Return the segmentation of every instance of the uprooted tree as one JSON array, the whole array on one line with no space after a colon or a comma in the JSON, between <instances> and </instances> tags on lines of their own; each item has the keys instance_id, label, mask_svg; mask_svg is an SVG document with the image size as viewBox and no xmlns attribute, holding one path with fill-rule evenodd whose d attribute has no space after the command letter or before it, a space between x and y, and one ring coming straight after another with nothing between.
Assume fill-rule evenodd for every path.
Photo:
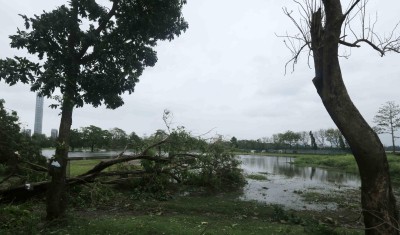
<instances>
[{"instance_id":1,"label":"uprooted tree","mask_svg":"<svg viewBox=\"0 0 400 235\"><path fill-rule=\"evenodd\" d=\"M399 234L399 217L389 175L389 167L385 151L379 137L368 124L350 99L343 80L339 62L339 45L350 47L360 47L361 42L370 46L382 56L389 52L400 53L400 37L395 33L395 29L385 37L379 36L374 30L375 23L366 20L366 1L356 0L351 2L347 10L343 12L340 0L305 0L301 2L294 0L299 7L301 16L301 20L296 20L292 13L284 9L285 14L290 18L300 32L296 35L284 35L286 45L292 51L293 56L287 64L291 63L295 64L304 50L309 49L309 55L313 56L315 75L313 82L320 97L327 111L349 144L358 166L361 179L361 193L362 211L366 234ZM356 16L360 18L361 33L356 34L353 23Z\"/></svg>"},{"instance_id":2,"label":"uprooted tree","mask_svg":"<svg viewBox=\"0 0 400 235\"><path fill-rule=\"evenodd\" d=\"M52 182L48 188L47 203L47 219L51 220L64 216L66 209L65 187L67 158L69 146L68 142L72 121L72 114L75 107L81 107L86 103L96 107L102 104L113 109L123 105L122 94L126 92L132 93L137 82L145 67L154 66L157 60L156 53L153 49L159 40L172 40L188 27L187 22L183 19L181 10L186 0L168 0L164 1L154 0L110 0L107 6L102 5L95 0L70 0L67 5L63 5L50 12L44 12L31 18L21 15L25 22L26 31L18 29L17 34L11 36L11 47L19 49L27 49L28 53L35 55L40 59L38 63L23 57L8 58L0 61L0 79L11 85L21 82L31 84L31 90L39 92L41 96L51 97L55 91L59 90L63 96L57 98L60 102L61 118L55 156L49 165L49 172L52 178Z\"/></svg>"}]
</instances>

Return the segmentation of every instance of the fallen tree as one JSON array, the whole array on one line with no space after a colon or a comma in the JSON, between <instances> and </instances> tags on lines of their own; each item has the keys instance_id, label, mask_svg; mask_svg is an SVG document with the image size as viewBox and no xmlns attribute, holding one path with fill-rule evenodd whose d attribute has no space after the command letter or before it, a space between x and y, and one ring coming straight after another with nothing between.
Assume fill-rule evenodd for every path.
<instances>
[{"instance_id":1,"label":"fallen tree","mask_svg":"<svg viewBox=\"0 0 400 235\"><path fill-rule=\"evenodd\" d=\"M243 185L244 179L239 168L239 162L229 150L225 147L220 139L215 139L210 142L193 137L182 129L178 129L160 140L156 135L154 138L154 143L148 146L138 154L125 154L125 150L113 158L108 160L104 160L100 162L91 169L80 175L66 179L66 185L70 187L77 185L98 182L106 184L117 183L125 180L129 180L133 177L138 178L142 178L150 176L162 176L170 183L183 185L194 184L216 188L224 185L238 186ZM50 180L37 182L26 183L5 189L0 190L0 203L24 201L36 196L44 195L50 184ZM45 171L45 168L32 164L28 164L31 168L41 171ZM136 160L140 160L141 166L134 166L127 163ZM121 165L120 170L110 170L112 166Z\"/></svg>"}]
</instances>

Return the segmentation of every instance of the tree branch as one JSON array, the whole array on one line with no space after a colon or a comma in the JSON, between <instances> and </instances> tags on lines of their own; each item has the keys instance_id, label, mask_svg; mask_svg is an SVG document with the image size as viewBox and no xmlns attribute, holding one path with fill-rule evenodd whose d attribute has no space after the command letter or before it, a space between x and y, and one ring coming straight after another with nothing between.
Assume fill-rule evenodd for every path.
<instances>
[{"instance_id":1,"label":"tree branch","mask_svg":"<svg viewBox=\"0 0 400 235\"><path fill-rule=\"evenodd\" d=\"M346 12L343 16L343 20L346 18L353 9L361 0L356 0L352 5Z\"/></svg>"},{"instance_id":2,"label":"tree branch","mask_svg":"<svg viewBox=\"0 0 400 235\"><path fill-rule=\"evenodd\" d=\"M99 37L101 32L106 28L107 24L114 15L115 15L118 3L119 3L119 0L114 0L113 3L111 10L108 13L104 19L98 20L101 21L98 27L94 30L93 34L93 38L97 38ZM78 53L78 58L81 59L82 59L85 54L90 46L92 41L90 40L86 41L85 40L81 49ZM90 60L88 59L84 60L86 61Z\"/></svg>"}]
</instances>

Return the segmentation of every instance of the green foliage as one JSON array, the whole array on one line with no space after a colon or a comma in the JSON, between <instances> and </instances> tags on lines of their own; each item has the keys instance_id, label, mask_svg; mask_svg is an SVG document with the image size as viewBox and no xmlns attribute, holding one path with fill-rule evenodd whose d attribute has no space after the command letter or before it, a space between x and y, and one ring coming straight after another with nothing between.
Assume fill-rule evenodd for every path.
<instances>
[{"instance_id":1,"label":"green foliage","mask_svg":"<svg viewBox=\"0 0 400 235\"><path fill-rule=\"evenodd\" d=\"M294 146L301 138L300 134L289 130L284 133L279 133L278 136L278 142L286 144L290 147Z\"/></svg>"},{"instance_id":2,"label":"green foliage","mask_svg":"<svg viewBox=\"0 0 400 235\"><path fill-rule=\"evenodd\" d=\"M251 175L247 175L246 178L255 180L264 181L269 179L264 175L260 174L249 174Z\"/></svg>"},{"instance_id":3,"label":"green foliage","mask_svg":"<svg viewBox=\"0 0 400 235\"><path fill-rule=\"evenodd\" d=\"M134 132L132 132L129 136L129 143L131 144L131 148L135 151L137 152L141 150L139 149L142 149L143 145L144 144L142 139Z\"/></svg>"},{"instance_id":4,"label":"green foliage","mask_svg":"<svg viewBox=\"0 0 400 235\"><path fill-rule=\"evenodd\" d=\"M11 85L18 82L31 83L31 89L49 97L58 88L77 106L83 106L85 102L96 107L103 103L110 108L116 108L124 104L121 95L125 92L132 93L140 75L146 66L154 66L157 60L156 52L152 48L156 46L158 40L172 40L188 27L180 12L185 1L178 0L160 1L156 0L136 1L111 1L113 5L108 8L92 0L83 1L73 0L52 11L30 17L21 15L25 22L25 30L18 30L16 34L10 36L12 48L26 48L29 54L37 55L39 60L45 62L35 63L30 61L26 58L17 57L0 60L0 78ZM82 20L87 20L89 25L88 29L82 24Z\"/></svg>"},{"instance_id":5,"label":"green foliage","mask_svg":"<svg viewBox=\"0 0 400 235\"><path fill-rule=\"evenodd\" d=\"M83 132L82 132L77 129L73 129L70 131L69 140L69 145L72 151L76 150L74 149L77 148L82 148L84 145Z\"/></svg>"},{"instance_id":6,"label":"green foliage","mask_svg":"<svg viewBox=\"0 0 400 235\"><path fill-rule=\"evenodd\" d=\"M126 178L124 183L120 182L118 184L123 187L147 193L152 193L159 198L166 197L165 193L182 185L189 185L197 187L205 187L214 190L224 190L240 188L246 183L240 167L240 162L220 138L218 138L209 143L199 137L194 137L182 127L174 128L168 135L165 131L159 130L153 135L143 141L143 146L139 151L144 152L145 158L140 160L141 166L145 173L128 178ZM113 169L128 172L135 170L130 164L122 163Z\"/></svg>"},{"instance_id":7,"label":"green foliage","mask_svg":"<svg viewBox=\"0 0 400 235\"><path fill-rule=\"evenodd\" d=\"M292 213L288 214L287 211L284 210L282 206L278 205L272 205L273 209L272 220L278 222L287 222L295 224L300 224L305 222L299 217Z\"/></svg>"},{"instance_id":8,"label":"green foliage","mask_svg":"<svg viewBox=\"0 0 400 235\"><path fill-rule=\"evenodd\" d=\"M36 215L29 210L29 208L23 205L5 205L7 206L2 205L0 208L0 231L12 231L14 230L13 234L29 234L34 231L34 228L37 224L38 219Z\"/></svg>"},{"instance_id":9,"label":"green foliage","mask_svg":"<svg viewBox=\"0 0 400 235\"><path fill-rule=\"evenodd\" d=\"M40 154L40 147L35 140L23 133L20 133L19 119L16 112L12 111L11 113L7 112L4 106L4 100L0 100L0 163L4 164L0 173L1 174L11 174L9 173L17 174L23 180L30 182L45 179L45 174L36 172L28 167L26 167L24 162L28 162L40 165L45 167L46 159Z\"/></svg>"},{"instance_id":10,"label":"green foliage","mask_svg":"<svg viewBox=\"0 0 400 235\"><path fill-rule=\"evenodd\" d=\"M0 79L13 86L16 82L29 83L32 91L36 91L42 96L51 97L56 90L63 94L60 100L61 116L60 130L55 157L61 164L62 174L54 174L50 171L51 176L57 181L64 182L66 161L73 109L88 104L98 107L103 104L108 108L114 109L124 104L122 96L125 92L132 93L145 67L154 66L157 60L157 56L154 48L159 40L172 40L188 27L182 16L182 7L187 1L177 0L162 1L156 0L145 0L132 1L126 0L110 1L112 7L107 7L94 0L72 0L50 12L44 12L31 18L21 15L25 22L25 30L18 29L16 34L10 36L12 48L26 49L29 54L39 57L39 63L33 62L26 58L17 57L0 60ZM65 194L64 189L58 184L51 184L49 190L49 201L47 210L49 218L62 216L65 207L61 199ZM91 146L93 152L96 142L92 141Z\"/></svg>"},{"instance_id":11,"label":"green foliage","mask_svg":"<svg viewBox=\"0 0 400 235\"><path fill-rule=\"evenodd\" d=\"M112 188L107 186L100 183L94 183L90 185L76 186L72 187L68 194L69 198L68 200L71 202L72 206L85 208L86 207L95 207L103 205L106 203L112 203L112 199L116 198L119 193ZM114 202L117 203L119 202Z\"/></svg>"},{"instance_id":12,"label":"green foliage","mask_svg":"<svg viewBox=\"0 0 400 235\"><path fill-rule=\"evenodd\" d=\"M111 138L109 145L112 149L124 149L129 143L129 138L125 131L119 128L116 127L110 130L109 131Z\"/></svg>"},{"instance_id":13,"label":"green foliage","mask_svg":"<svg viewBox=\"0 0 400 235\"><path fill-rule=\"evenodd\" d=\"M22 136L19 132L20 132L19 119L16 112L12 111L11 113L7 112L6 108L4 106L5 101L2 99L0 99L0 163L4 163L8 161L14 154L14 152L18 151L20 147L18 143Z\"/></svg>"},{"instance_id":14,"label":"green foliage","mask_svg":"<svg viewBox=\"0 0 400 235\"><path fill-rule=\"evenodd\" d=\"M177 168L175 170L176 175L180 178L183 183L195 186L201 186L216 190L222 190L242 187L245 182L240 166L240 162L235 156L230 147L227 146L220 136L209 143L204 140L192 137L182 126L172 132L166 148L169 153L169 156L174 159L173 164L176 164Z\"/></svg>"},{"instance_id":15,"label":"green foliage","mask_svg":"<svg viewBox=\"0 0 400 235\"><path fill-rule=\"evenodd\" d=\"M32 140L35 145L41 148L46 148L55 147L55 140L50 137L46 137L46 135L42 134L34 133L32 136Z\"/></svg>"},{"instance_id":16,"label":"green foliage","mask_svg":"<svg viewBox=\"0 0 400 235\"><path fill-rule=\"evenodd\" d=\"M238 142L237 138L233 136L230 140L230 141L232 148L238 148Z\"/></svg>"},{"instance_id":17,"label":"green foliage","mask_svg":"<svg viewBox=\"0 0 400 235\"><path fill-rule=\"evenodd\" d=\"M353 155L349 154L345 154L347 155L297 155L296 157L295 164L302 165L313 166L326 167L330 167L344 170L348 172L357 173L358 173L358 168L355 160Z\"/></svg>"},{"instance_id":18,"label":"green foliage","mask_svg":"<svg viewBox=\"0 0 400 235\"><path fill-rule=\"evenodd\" d=\"M202 154L197 160L197 164L201 169L195 173L193 173L197 179L197 183L199 183L202 185L210 187L214 189L222 189L237 188L241 187L245 184L245 180L243 176L242 171L240 168L240 162L230 150L226 148L221 139L217 139L214 143L207 145L205 150Z\"/></svg>"},{"instance_id":19,"label":"green foliage","mask_svg":"<svg viewBox=\"0 0 400 235\"><path fill-rule=\"evenodd\" d=\"M92 153L94 151L95 147L99 148L103 147L110 138L110 134L107 130L103 130L99 127L92 125L88 126L90 127L83 127L82 130L82 136L85 148L86 147L90 147Z\"/></svg>"}]
</instances>

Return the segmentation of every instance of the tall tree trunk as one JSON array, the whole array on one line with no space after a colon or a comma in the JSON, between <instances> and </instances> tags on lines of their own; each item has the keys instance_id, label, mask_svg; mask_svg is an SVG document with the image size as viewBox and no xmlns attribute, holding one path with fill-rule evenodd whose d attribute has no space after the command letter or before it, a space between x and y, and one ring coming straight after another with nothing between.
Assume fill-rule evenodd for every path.
<instances>
[{"instance_id":1,"label":"tall tree trunk","mask_svg":"<svg viewBox=\"0 0 400 235\"><path fill-rule=\"evenodd\" d=\"M392 143L392 153L395 154L395 139L393 125L391 122L391 129Z\"/></svg>"},{"instance_id":2,"label":"tall tree trunk","mask_svg":"<svg viewBox=\"0 0 400 235\"><path fill-rule=\"evenodd\" d=\"M52 220L62 218L65 216L66 206L67 205L66 198L66 168L68 159L69 141L69 135L72 123L72 116L74 104L67 95L64 95L63 98L61 120L59 130L59 136L57 142L56 150L54 159L50 161L49 166L49 173L51 177L51 182L48 188L47 195L47 219Z\"/></svg>"},{"instance_id":3,"label":"tall tree trunk","mask_svg":"<svg viewBox=\"0 0 400 235\"><path fill-rule=\"evenodd\" d=\"M78 37L76 29L79 25L78 11L79 5L78 0L71 0L71 18L66 19L69 23L68 31L69 31L67 46L68 51L65 55L70 62L65 65L65 73L66 77L61 90L63 93L61 120L59 130L59 136L57 142L55 158L49 165L49 173L52 178L47 195L47 219L52 220L60 218L64 218L67 206L66 183L66 169L68 160L69 140L72 122L73 109L75 105L75 95L77 90L76 79L78 77L80 70L80 57L77 56L76 47L78 44Z\"/></svg>"},{"instance_id":4,"label":"tall tree trunk","mask_svg":"<svg viewBox=\"0 0 400 235\"><path fill-rule=\"evenodd\" d=\"M364 119L349 97L343 81L338 56L338 49L342 23L344 18L342 12L341 5L339 0L324 0L326 19L325 26L322 25L321 9L313 14L311 26L312 48L315 66L316 75L313 82L324 105L329 114L348 142L355 158L359 169L361 180L361 193L362 211L366 230L365 234L398 234L398 212L396 208L396 204L391 185L391 180L389 174L389 168L385 151L381 142L377 135Z\"/></svg>"}]
</instances>

